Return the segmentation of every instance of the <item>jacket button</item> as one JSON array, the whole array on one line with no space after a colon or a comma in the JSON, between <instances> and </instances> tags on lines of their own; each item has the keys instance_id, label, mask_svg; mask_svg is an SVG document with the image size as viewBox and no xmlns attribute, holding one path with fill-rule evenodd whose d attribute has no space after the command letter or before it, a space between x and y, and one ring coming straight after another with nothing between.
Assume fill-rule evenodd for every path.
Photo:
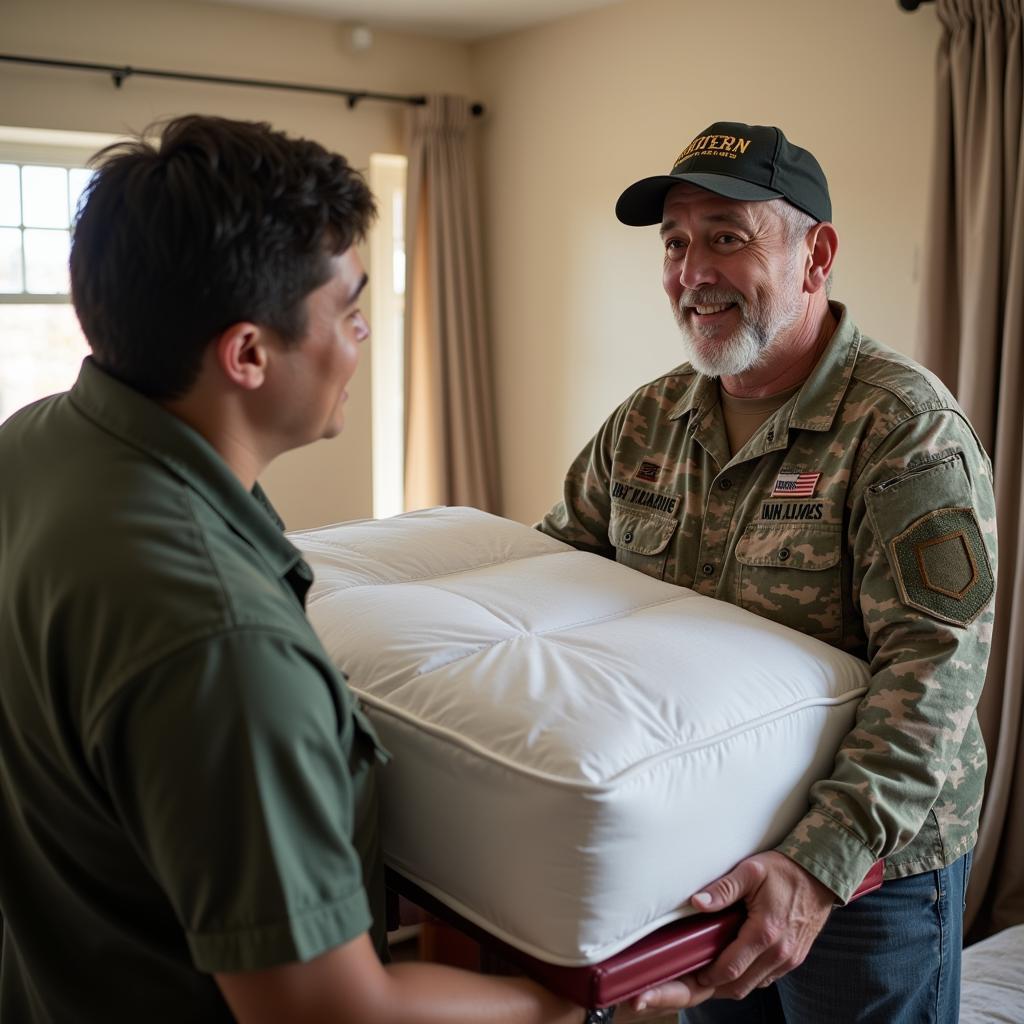
<instances>
[{"instance_id":1,"label":"jacket button","mask_svg":"<svg viewBox=\"0 0 1024 1024\"><path fill-rule=\"evenodd\" d=\"M791 553L789 548L783 546L778 553L778 557L780 561L785 561L789 559Z\"/></svg>"},{"instance_id":2,"label":"jacket button","mask_svg":"<svg viewBox=\"0 0 1024 1024\"><path fill-rule=\"evenodd\" d=\"M634 535L632 531L626 531L623 536L623 543L628 544L632 542Z\"/></svg>"},{"instance_id":3,"label":"jacket button","mask_svg":"<svg viewBox=\"0 0 1024 1024\"><path fill-rule=\"evenodd\" d=\"M709 563L705 563L702 567L702 572L705 577L710 577L714 572L714 568L713 564Z\"/></svg>"},{"instance_id":4,"label":"jacket button","mask_svg":"<svg viewBox=\"0 0 1024 1024\"><path fill-rule=\"evenodd\" d=\"M773 429L771 429L767 432L766 439L769 442L773 442L775 438L775 433Z\"/></svg>"},{"instance_id":5,"label":"jacket button","mask_svg":"<svg viewBox=\"0 0 1024 1024\"><path fill-rule=\"evenodd\" d=\"M732 480L728 478L724 478L719 481L719 488L724 491L730 489L732 485Z\"/></svg>"}]
</instances>

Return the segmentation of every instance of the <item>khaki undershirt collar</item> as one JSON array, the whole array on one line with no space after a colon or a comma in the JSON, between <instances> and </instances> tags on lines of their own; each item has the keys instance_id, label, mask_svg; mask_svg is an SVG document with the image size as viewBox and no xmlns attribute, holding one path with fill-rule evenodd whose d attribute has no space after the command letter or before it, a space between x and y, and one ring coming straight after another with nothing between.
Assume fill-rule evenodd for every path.
<instances>
[{"instance_id":1,"label":"khaki undershirt collar","mask_svg":"<svg viewBox=\"0 0 1024 1024\"><path fill-rule=\"evenodd\" d=\"M799 391L802 385L799 383L773 395L752 398L732 395L726 391L719 381L719 394L725 428L731 453L734 454L742 449L769 417L784 406L789 399Z\"/></svg>"},{"instance_id":2,"label":"khaki undershirt collar","mask_svg":"<svg viewBox=\"0 0 1024 1024\"><path fill-rule=\"evenodd\" d=\"M830 308L837 321L837 327L810 374L797 393L795 402L788 402L769 419L770 426L755 437L755 443L745 457L753 458L788 446L788 432L790 428L824 431L829 430L849 385L860 347L861 335L842 303L832 301ZM694 375L692 382L669 415L673 420L690 414L690 429L695 429L712 411L719 401L718 381L696 372L690 364L684 364L675 372Z\"/></svg>"}]
</instances>

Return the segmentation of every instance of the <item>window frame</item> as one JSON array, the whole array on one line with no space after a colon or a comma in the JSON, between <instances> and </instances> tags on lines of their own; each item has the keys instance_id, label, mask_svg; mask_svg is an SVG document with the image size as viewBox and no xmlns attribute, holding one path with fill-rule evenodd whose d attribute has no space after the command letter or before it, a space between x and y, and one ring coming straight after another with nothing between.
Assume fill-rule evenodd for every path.
<instances>
[{"instance_id":1,"label":"window frame","mask_svg":"<svg viewBox=\"0 0 1024 1024\"><path fill-rule=\"evenodd\" d=\"M374 518L386 518L403 513L405 502L404 470L405 458L405 378L404 337L405 295L404 262L408 241L404 236L404 211L407 194L407 157L392 153L372 153L370 159L369 182L378 204L378 218L370 233L370 302L373 339L370 349L371 363L371 413L373 512ZM401 269L395 259L399 246L403 255Z\"/></svg>"},{"instance_id":2,"label":"window frame","mask_svg":"<svg viewBox=\"0 0 1024 1024\"><path fill-rule=\"evenodd\" d=\"M0 163L22 166L49 166L67 169L87 168L89 159L101 148L125 140L124 136L101 133L0 126ZM23 287L21 292L0 292L0 305L26 305L71 304L70 292L46 293L29 292L25 290L24 235L24 200L22 196L22 222L17 228L22 234L22 251Z\"/></svg>"}]
</instances>

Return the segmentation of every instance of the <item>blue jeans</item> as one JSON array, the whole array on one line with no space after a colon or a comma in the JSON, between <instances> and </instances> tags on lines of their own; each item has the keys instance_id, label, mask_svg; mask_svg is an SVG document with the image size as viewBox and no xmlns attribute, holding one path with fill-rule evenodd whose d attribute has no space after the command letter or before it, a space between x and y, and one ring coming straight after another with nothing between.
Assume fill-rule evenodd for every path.
<instances>
[{"instance_id":1,"label":"blue jeans","mask_svg":"<svg viewBox=\"0 0 1024 1024\"><path fill-rule=\"evenodd\" d=\"M881 889L832 912L804 963L768 988L756 990L744 1000L715 999L680 1014L680 1024L956 1024L959 1014L963 911L972 854L968 853L949 867L886 882Z\"/></svg>"}]
</instances>

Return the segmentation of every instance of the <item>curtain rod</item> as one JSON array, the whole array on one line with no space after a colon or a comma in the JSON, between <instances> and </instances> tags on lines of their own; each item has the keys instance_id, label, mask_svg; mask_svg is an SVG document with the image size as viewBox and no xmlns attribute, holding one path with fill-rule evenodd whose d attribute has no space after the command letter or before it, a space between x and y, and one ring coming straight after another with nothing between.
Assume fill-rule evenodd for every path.
<instances>
[{"instance_id":1,"label":"curtain rod","mask_svg":"<svg viewBox=\"0 0 1024 1024\"><path fill-rule=\"evenodd\" d=\"M283 90L346 97L348 109L354 109L359 102L366 99L420 106L427 104L426 96L413 96L363 90L354 90L328 86L203 74L159 69L31 57L18 55L0 54L0 61L54 68L103 72L110 75L116 88L121 88L125 80L133 76L148 77L222 85ZM485 111L481 103L472 103L469 109L474 116L479 116Z\"/></svg>"}]
</instances>

